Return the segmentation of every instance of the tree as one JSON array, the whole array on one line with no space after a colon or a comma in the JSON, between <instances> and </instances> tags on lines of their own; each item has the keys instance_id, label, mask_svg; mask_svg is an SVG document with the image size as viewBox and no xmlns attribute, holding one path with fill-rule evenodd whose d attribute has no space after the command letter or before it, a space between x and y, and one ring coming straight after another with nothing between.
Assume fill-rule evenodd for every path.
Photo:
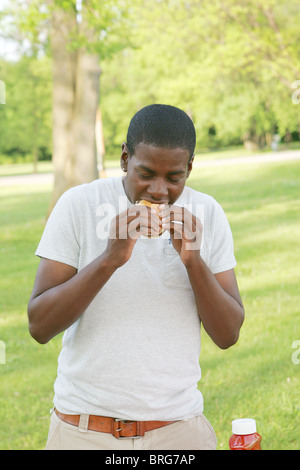
<instances>
[{"instance_id":1,"label":"tree","mask_svg":"<svg viewBox=\"0 0 300 470\"><path fill-rule=\"evenodd\" d=\"M38 158L45 154L51 154L51 123L51 64L47 57L38 58L23 56L19 61L13 62L0 61L0 77L5 82L6 88L6 104L0 107L0 153L13 155L16 159L26 155L31 155L35 171Z\"/></svg>"},{"instance_id":2,"label":"tree","mask_svg":"<svg viewBox=\"0 0 300 470\"><path fill-rule=\"evenodd\" d=\"M51 208L63 192L70 187L94 180L97 176L97 166L95 146L95 131L96 113L99 97L99 78L100 74L99 59L96 54L88 54L85 48L74 50L69 50L71 35L78 26L76 18L76 10L59 8L53 11L51 21L51 46L53 65L53 160L55 180Z\"/></svg>"},{"instance_id":3,"label":"tree","mask_svg":"<svg viewBox=\"0 0 300 470\"><path fill-rule=\"evenodd\" d=\"M278 126L282 136L288 127L291 132L297 130L299 125L299 108L292 103L292 83L300 77L300 58L299 1L295 0L284 3L273 0L188 0L165 0L149 2L144 0L144 7L135 16L134 43L141 47L123 52L110 63L106 61L102 64L107 72L103 80L105 94L102 106L106 132L114 139L120 132L121 113L118 114L118 121L113 119L113 105L122 96L121 106L131 110L155 101L178 105L192 115L197 129L197 147L243 143L255 146L263 144ZM123 69L122 75L118 74L118 67Z\"/></svg>"},{"instance_id":4,"label":"tree","mask_svg":"<svg viewBox=\"0 0 300 470\"><path fill-rule=\"evenodd\" d=\"M179 106L192 116L197 129L197 149L242 143L258 146L270 140L270 135L278 130L281 136L300 131L299 107L292 103L293 83L300 78L300 37L298 0L283 3L276 0L155 0L58 0L29 0L11 0L10 4L17 9L11 13L18 20L16 29L6 26L14 35L27 38L32 50L26 53L37 58L46 51L53 57L54 86L53 127L54 159L57 191L53 200L67 187L93 179L96 171L95 130L96 101L100 102L107 150L112 155L125 137L129 118L141 107L154 102L162 102ZM101 95L99 100L99 76L101 72ZM22 4L22 15L18 14Z\"/></svg>"},{"instance_id":5,"label":"tree","mask_svg":"<svg viewBox=\"0 0 300 470\"><path fill-rule=\"evenodd\" d=\"M98 177L95 128L99 99L99 80L101 71L99 62L101 54L106 56L122 46L122 35L117 39L113 37L116 21L122 11L121 6L116 2L105 0L100 3L93 1L82 2L79 9L74 0L63 1L47 0L51 11L51 48L53 64L53 158L55 181L53 194L50 210L64 191L70 187L92 181ZM110 39L105 41L106 36L110 34Z\"/></svg>"},{"instance_id":6,"label":"tree","mask_svg":"<svg viewBox=\"0 0 300 470\"><path fill-rule=\"evenodd\" d=\"M6 12L6 17L14 18L13 26L9 28L9 33L21 42L24 38L28 39L31 46L29 53L35 56L41 53L49 53L52 59L53 81L53 101L52 105L53 117L53 160L55 181L52 199L49 211L51 211L59 196L71 186L89 182L98 177L97 166L95 128L99 97L100 60L114 53L129 43L127 39L126 21L129 2L125 0L103 0L99 2L95 0L47 0L45 4L42 0L33 0L29 3L22 0L12 0Z\"/></svg>"}]
</instances>

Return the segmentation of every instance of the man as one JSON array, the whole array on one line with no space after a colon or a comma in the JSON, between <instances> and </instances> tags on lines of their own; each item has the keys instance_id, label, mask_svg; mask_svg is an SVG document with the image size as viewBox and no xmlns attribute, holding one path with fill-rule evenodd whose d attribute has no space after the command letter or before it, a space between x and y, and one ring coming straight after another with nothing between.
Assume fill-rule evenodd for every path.
<instances>
[{"instance_id":1,"label":"man","mask_svg":"<svg viewBox=\"0 0 300 470\"><path fill-rule=\"evenodd\" d=\"M46 449L216 449L216 440L213 429L203 414L203 397L197 386L201 374L199 364L201 323L216 344L226 349L237 341L244 314L234 271L235 262L231 231L223 210L213 198L184 186L192 168L195 143L195 130L191 119L180 109L165 105L150 105L141 110L132 118L127 135L127 143L122 145L121 166L126 175L122 178L102 179L70 189L60 199L50 217L36 253L41 259L28 308L30 334L40 343L46 343L59 333L65 331L55 387L54 406ZM158 205L158 211L135 204L142 199Z\"/></svg>"}]
</instances>

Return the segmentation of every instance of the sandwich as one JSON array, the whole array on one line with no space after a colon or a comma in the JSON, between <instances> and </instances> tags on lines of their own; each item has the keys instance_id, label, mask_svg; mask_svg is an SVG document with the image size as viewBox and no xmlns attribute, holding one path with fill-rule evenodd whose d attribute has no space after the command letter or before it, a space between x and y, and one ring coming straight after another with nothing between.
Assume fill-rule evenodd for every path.
<instances>
[{"instance_id":1,"label":"sandwich","mask_svg":"<svg viewBox=\"0 0 300 470\"><path fill-rule=\"evenodd\" d=\"M165 229L162 229L161 224L162 224L161 219L159 208L159 205L161 204L152 203L146 200L142 200L135 203L138 205L142 205L150 208L155 210L159 218L160 222L160 231L158 235L159 236L161 236L163 232L164 234ZM150 235L149 234L148 238L156 238L158 237L153 237Z\"/></svg>"}]
</instances>

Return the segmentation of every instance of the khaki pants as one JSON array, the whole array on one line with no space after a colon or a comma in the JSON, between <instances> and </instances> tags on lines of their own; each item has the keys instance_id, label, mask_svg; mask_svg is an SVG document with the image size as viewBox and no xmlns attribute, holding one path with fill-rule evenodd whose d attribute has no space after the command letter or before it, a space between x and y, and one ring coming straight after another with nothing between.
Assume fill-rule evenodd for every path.
<instances>
[{"instance_id":1,"label":"khaki pants","mask_svg":"<svg viewBox=\"0 0 300 470\"><path fill-rule=\"evenodd\" d=\"M117 439L111 434L87 430L87 420L82 420L82 424L78 427L68 424L59 419L54 412L51 417L51 421L47 444L45 450L216 450L216 437L213 428L203 414L185 421L179 421L161 428L146 432L144 436L140 438Z\"/></svg>"}]
</instances>

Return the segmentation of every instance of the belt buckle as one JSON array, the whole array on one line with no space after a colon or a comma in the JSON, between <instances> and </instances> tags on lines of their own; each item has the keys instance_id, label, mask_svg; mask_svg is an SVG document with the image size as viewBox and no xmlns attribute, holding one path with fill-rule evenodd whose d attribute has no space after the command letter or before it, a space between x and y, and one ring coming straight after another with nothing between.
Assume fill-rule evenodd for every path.
<instances>
[{"instance_id":1,"label":"belt buckle","mask_svg":"<svg viewBox=\"0 0 300 470\"><path fill-rule=\"evenodd\" d=\"M118 423L130 424L132 422L126 423L126 420L124 420L120 418L114 418L112 424L112 435L116 438L121 440L128 439L138 439L144 436L145 432L142 426L138 425L142 423L136 421L137 433L138 432L142 433L134 436L120 436L119 434L122 430L122 429ZM134 422L136 422L135 421L131 421Z\"/></svg>"}]
</instances>

